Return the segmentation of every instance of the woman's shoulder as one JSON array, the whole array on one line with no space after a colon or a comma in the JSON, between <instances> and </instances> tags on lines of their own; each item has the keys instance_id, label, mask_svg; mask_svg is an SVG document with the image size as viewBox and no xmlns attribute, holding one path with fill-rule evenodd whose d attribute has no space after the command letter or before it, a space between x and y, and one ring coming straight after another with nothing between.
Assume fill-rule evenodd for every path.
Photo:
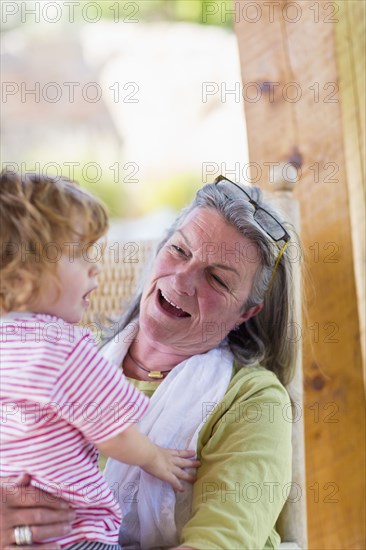
<instances>
[{"instance_id":1,"label":"woman's shoulder","mask_svg":"<svg viewBox=\"0 0 366 550\"><path fill-rule=\"evenodd\" d=\"M234 364L233 375L229 385L222 399L214 408L205 420L205 424L201 434L201 442L207 441L218 428L232 429L233 425L238 432L242 430L243 425L255 426L257 430L260 424L265 431L269 426L272 432L278 430L287 432L292 420L292 409L291 402L288 392L274 373L260 366L242 367Z\"/></svg>"},{"instance_id":2,"label":"woman's shoulder","mask_svg":"<svg viewBox=\"0 0 366 550\"><path fill-rule=\"evenodd\" d=\"M225 397L231 395L235 401L252 397L256 394L266 398L270 396L275 396L284 403L290 402L290 398L286 389L275 374L259 364L247 367L241 365L234 361L233 372L233 376L227 390Z\"/></svg>"}]
</instances>

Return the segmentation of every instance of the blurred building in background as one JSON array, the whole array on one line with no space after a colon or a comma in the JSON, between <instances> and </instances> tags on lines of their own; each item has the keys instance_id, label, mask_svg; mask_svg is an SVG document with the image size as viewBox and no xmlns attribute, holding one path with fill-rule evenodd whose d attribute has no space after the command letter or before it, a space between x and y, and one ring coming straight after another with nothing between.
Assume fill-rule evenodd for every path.
<instances>
[{"instance_id":1,"label":"blurred building in background","mask_svg":"<svg viewBox=\"0 0 366 550\"><path fill-rule=\"evenodd\" d=\"M229 16L218 18L206 7L212 3L150 0L147 2L76 2L71 11L72 2L12 2L2 15L3 21L1 62L2 66L2 166L11 165L24 171L39 170L45 173L73 177L104 199L115 221L111 231L124 232L135 238L157 237L176 211L189 201L198 188L221 172L234 172L248 161L242 99L240 95L241 78L237 44Z\"/></svg>"}]
</instances>

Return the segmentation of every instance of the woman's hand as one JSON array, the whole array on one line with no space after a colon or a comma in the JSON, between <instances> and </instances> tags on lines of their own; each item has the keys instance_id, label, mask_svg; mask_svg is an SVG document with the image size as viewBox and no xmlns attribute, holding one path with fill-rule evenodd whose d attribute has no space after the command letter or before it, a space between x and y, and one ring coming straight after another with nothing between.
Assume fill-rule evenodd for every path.
<instances>
[{"instance_id":1,"label":"woman's hand","mask_svg":"<svg viewBox=\"0 0 366 550\"><path fill-rule=\"evenodd\" d=\"M0 511L0 549L5 550L19 548L15 543L14 528L18 526L30 526L32 533L33 542L41 542L50 538L59 537L71 532L71 523L76 516L67 502L30 485L30 476L25 473L16 477L1 478L0 483L1 494ZM61 547L56 543L37 544L36 548L42 550L55 550ZM36 546L21 546L22 550L33 550Z\"/></svg>"},{"instance_id":2,"label":"woman's hand","mask_svg":"<svg viewBox=\"0 0 366 550\"><path fill-rule=\"evenodd\" d=\"M190 450L180 450L163 448L156 446L156 454L153 460L148 463L141 466L148 473L155 476L164 481L170 483L175 490L181 492L185 491L180 481L181 479L193 484L196 478L184 470L187 468L196 468L200 466L200 462L193 459L195 452Z\"/></svg>"}]
</instances>

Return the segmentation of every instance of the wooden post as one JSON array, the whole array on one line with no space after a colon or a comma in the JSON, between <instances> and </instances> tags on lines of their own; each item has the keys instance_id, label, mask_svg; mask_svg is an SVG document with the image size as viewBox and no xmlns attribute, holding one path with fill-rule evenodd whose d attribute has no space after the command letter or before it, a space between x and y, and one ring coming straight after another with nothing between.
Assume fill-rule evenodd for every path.
<instances>
[{"instance_id":1,"label":"wooden post","mask_svg":"<svg viewBox=\"0 0 366 550\"><path fill-rule=\"evenodd\" d=\"M365 219L365 154L366 150L365 141L366 105L365 98L366 35L365 31L366 3L353 0L339 3L343 16L335 27L337 61L340 78L340 95L342 107L342 120L349 203L351 218L352 240L354 259L360 332L364 369L364 381L366 387L366 369L365 356L366 334L366 294L365 279L366 253L365 238L366 234Z\"/></svg>"},{"instance_id":2,"label":"wooden post","mask_svg":"<svg viewBox=\"0 0 366 550\"><path fill-rule=\"evenodd\" d=\"M293 406L292 444L293 448L292 473L292 484L288 499L281 513L277 523L277 528L283 541L295 543L304 550L308 547L306 512L306 473L303 465L305 461L304 438L304 417L302 413L304 404L302 354L299 353L296 361L294 378L287 387ZM296 184L284 178L281 169L274 183L273 201L280 211L285 213L285 219L292 224L297 234L301 235L299 204L294 198L293 192ZM297 340L299 327L301 327L301 272L299 263L296 259L299 248L299 243L293 241L293 237L289 245L296 254L290 253L290 257L294 259L293 268L293 282L296 294L295 303L297 309L295 313L296 325L290 336Z\"/></svg>"},{"instance_id":3,"label":"wooden post","mask_svg":"<svg viewBox=\"0 0 366 550\"><path fill-rule=\"evenodd\" d=\"M309 548L316 550L365 548L365 402L360 334L361 326L358 309L356 278L355 253L349 195L353 188L348 182L346 157L351 147L345 148L343 103L339 88L344 80L335 39L335 29L345 24L349 12L345 9L351 2L302 1L290 2L283 0L261 2L243 1L234 2L237 35L241 61L243 102L245 110L253 182L270 191L277 170L297 170L297 184L295 192L301 207L302 233L306 270L303 297L307 311L302 328L304 355L306 460Z\"/></svg>"}]
</instances>

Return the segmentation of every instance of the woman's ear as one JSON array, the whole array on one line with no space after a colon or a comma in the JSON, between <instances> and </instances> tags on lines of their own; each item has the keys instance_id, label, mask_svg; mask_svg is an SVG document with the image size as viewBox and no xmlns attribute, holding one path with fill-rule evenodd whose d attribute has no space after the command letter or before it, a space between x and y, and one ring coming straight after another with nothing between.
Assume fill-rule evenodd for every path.
<instances>
[{"instance_id":1,"label":"woman's ear","mask_svg":"<svg viewBox=\"0 0 366 550\"><path fill-rule=\"evenodd\" d=\"M240 316L239 320L240 324L255 316L256 315L263 309L264 305L263 303L253 306L247 310Z\"/></svg>"}]
</instances>

